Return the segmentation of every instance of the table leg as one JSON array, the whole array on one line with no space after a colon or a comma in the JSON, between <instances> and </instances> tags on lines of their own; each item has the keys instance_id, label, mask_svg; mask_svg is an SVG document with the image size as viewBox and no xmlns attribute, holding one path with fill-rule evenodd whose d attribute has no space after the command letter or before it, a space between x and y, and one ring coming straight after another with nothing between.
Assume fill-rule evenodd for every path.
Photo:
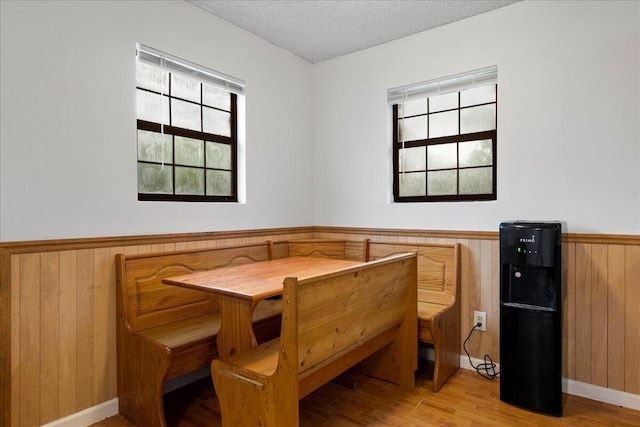
<instances>
[{"instance_id":1,"label":"table leg","mask_svg":"<svg viewBox=\"0 0 640 427\"><path fill-rule=\"evenodd\" d=\"M258 304L250 300L241 299L219 294L217 296L221 309L221 324L217 339L217 347L219 355L221 359L238 354L257 345L253 329L252 317L255 307Z\"/></svg>"}]
</instances>

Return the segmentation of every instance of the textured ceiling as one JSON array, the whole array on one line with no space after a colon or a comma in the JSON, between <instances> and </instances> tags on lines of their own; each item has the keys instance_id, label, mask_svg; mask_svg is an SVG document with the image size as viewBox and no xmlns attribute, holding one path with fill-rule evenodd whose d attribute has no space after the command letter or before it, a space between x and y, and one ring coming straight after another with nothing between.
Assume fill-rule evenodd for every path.
<instances>
[{"instance_id":1,"label":"textured ceiling","mask_svg":"<svg viewBox=\"0 0 640 427\"><path fill-rule=\"evenodd\" d=\"M401 0L387 1L250 1L186 0L253 34L312 63L347 54L476 15L511 4L516 1L482 0L437 0L407 1Z\"/></svg>"}]
</instances>

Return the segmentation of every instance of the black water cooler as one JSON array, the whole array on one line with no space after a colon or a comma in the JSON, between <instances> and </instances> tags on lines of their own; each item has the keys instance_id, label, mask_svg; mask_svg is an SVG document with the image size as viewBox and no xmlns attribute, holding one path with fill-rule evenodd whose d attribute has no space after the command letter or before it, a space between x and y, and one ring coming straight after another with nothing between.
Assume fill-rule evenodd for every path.
<instances>
[{"instance_id":1,"label":"black water cooler","mask_svg":"<svg viewBox=\"0 0 640 427\"><path fill-rule=\"evenodd\" d=\"M505 402L529 410L555 416L562 416L562 249L561 245L563 228L562 222L533 222L515 221L500 223L500 399Z\"/></svg>"}]
</instances>

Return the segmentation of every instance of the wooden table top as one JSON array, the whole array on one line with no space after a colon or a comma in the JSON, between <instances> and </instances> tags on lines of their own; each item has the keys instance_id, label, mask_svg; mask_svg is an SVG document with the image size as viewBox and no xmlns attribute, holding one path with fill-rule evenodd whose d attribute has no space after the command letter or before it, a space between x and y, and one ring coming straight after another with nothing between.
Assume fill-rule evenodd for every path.
<instances>
[{"instance_id":1,"label":"wooden table top","mask_svg":"<svg viewBox=\"0 0 640 427\"><path fill-rule=\"evenodd\" d=\"M213 292L238 298L252 300L258 300L282 294L284 278L295 277L302 279L328 273L358 265L360 262L336 259L309 257L288 257L272 260L245 264L186 274L163 279L163 283L202 291Z\"/></svg>"}]
</instances>

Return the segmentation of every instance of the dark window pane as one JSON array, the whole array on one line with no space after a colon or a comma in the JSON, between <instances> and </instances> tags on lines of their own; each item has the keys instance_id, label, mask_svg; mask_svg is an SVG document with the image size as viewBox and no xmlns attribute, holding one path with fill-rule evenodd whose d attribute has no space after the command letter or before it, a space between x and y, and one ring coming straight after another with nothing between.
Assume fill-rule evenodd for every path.
<instances>
[{"instance_id":1,"label":"dark window pane","mask_svg":"<svg viewBox=\"0 0 640 427\"><path fill-rule=\"evenodd\" d=\"M231 170L231 146L227 144L224 144L207 141L206 144L206 167L220 169L224 169Z\"/></svg>"},{"instance_id":2,"label":"dark window pane","mask_svg":"<svg viewBox=\"0 0 640 427\"><path fill-rule=\"evenodd\" d=\"M429 116L429 138L433 138L445 136L458 135L458 110L446 112L433 114Z\"/></svg>"},{"instance_id":3,"label":"dark window pane","mask_svg":"<svg viewBox=\"0 0 640 427\"><path fill-rule=\"evenodd\" d=\"M479 140L475 141L470 141L459 143L459 155L460 157L459 166L462 167L487 166L492 164L493 160L492 149L492 140Z\"/></svg>"},{"instance_id":4,"label":"dark window pane","mask_svg":"<svg viewBox=\"0 0 640 427\"><path fill-rule=\"evenodd\" d=\"M176 181L175 194L192 195L204 195L204 170L199 168L175 167Z\"/></svg>"},{"instance_id":5,"label":"dark window pane","mask_svg":"<svg viewBox=\"0 0 640 427\"><path fill-rule=\"evenodd\" d=\"M231 135L230 113L217 110L205 107L203 107L203 132L212 133L218 135L230 137Z\"/></svg>"},{"instance_id":6,"label":"dark window pane","mask_svg":"<svg viewBox=\"0 0 640 427\"><path fill-rule=\"evenodd\" d=\"M172 150L172 136L170 135L164 134L164 154L162 151L163 149L161 141L163 136L159 133L142 130L138 130L138 136L137 140L138 144L138 160L160 163L173 163Z\"/></svg>"},{"instance_id":7,"label":"dark window pane","mask_svg":"<svg viewBox=\"0 0 640 427\"><path fill-rule=\"evenodd\" d=\"M190 78L179 74L172 73L171 96L181 98L200 103L200 82L196 80Z\"/></svg>"},{"instance_id":8,"label":"dark window pane","mask_svg":"<svg viewBox=\"0 0 640 427\"><path fill-rule=\"evenodd\" d=\"M457 170L448 170L446 171L441 171L429 172L427 177L428 181L427 187L429 196L452 195L457 195Z\"/></svg>"},{"instance_id":9,"label":"dark window pane","mask_svg":"<svg viewBox=\"0 0 640 427\"><path fill-rule=\"evenodd\" d=\"M486 86L482 86L466 90L460 92L460 97L461 107L469 106L486 103L495 102L496 100L496 85L488 85Z\"/></svg>"},{"instance_id":10,"label":"dark window pane","mask_svg":"<svg viewBox=\"0 0 640 427\"><path fill-rule=\"evenodd\" d=\"M400 196L404 197L413 196L422 196L426 195L426 179L424 172L415 172L411 173L399 173L399 190Z\"/></svg>"},{"instance_id":11,"label":"dark window pane","mask_svg":"<svg viewBox=\"0 0 640 427\"><path fill-rule=\"evenodd\" d=\"M460 177L460 194L489 194L493 192L492 173L492 168L490 167L484 168L462 169L459 171Z\"/></svg>"},{"instance_id":12,"label":"dark window pane","mask_svg":"<svg viewBox=\"0 0 640 427\"><path fill-rule=\"evenodd\" d=\"M231 99L231 94L224 90L209 84L203 82L203 104L212 107L225 110L226 111L230 111Z\"/></svg>"},{"instance_id":13,"label":"dark window pane","mask_svg":"<svg viewBox=\"0 0 640 427\"><path fill-rule=\"evenodd\" d=\"M153 164L138 163L138 192L141 193L167 194L171 194L173 190L172 185L172 170L171 166L165 166Z\"/></svg>"},{"instance_id":14,"label":"dark window pane","mask_svg":"<svg viewBox=\"0 0 640 427\"><path fill-rule=\"evenodd\" d=\"M409 118L400 120L398 125L400 133L399 140L402 141L409 141L425 139L427 138L427 116L419 116L417 117Z\"/></svg>"},{"instance_id":15,"label":"dark window pane","mask_svg":"<svg viewBox=\"0 0 640 427\"><path fill-rule=\"evenodd\" d=\"M200 106L196 104L175 99L171 99L171 123L174 126L198 131L202 131L201 126Z\"/></svg>"},{"instance_id":16,"label":"dark window pane","mask_svg":"<svg viewBox=\"0 0 640 427\"><path fill-rule=\"evenodd\" d=\"M461 134L492 130L496 128L496 104L490 104L481 106L462 109L460 113Z\"/></svg>"},{"instance_id":17,"label":"dark window pane","mask_svg":"<svg viewBox=\"0 0 640 427\"><path fill-rule=\"evenodd\" d=\"M175 139L175 155L176 153L175 164L204 167L204 141L188 138L176 136Z\"/></svg>"},{"instance_id":18,"label":"dark window pane","mask_svg":"<svg viewBox=\"0 0 640 427\"><path fill-rule=\"evenodd\" d=\"M400 104L398 114L399 117L406 117L424 114L428 113L427 112L427 99L419 99L412 101L408 101L403 104Z\"/></svg>"},{"instance_id":19,"label":"dark window pane","mask_svg":"<svg viewBox=\"0 0 640 427\"><path fill-rule=\"evenodd\" d=\"M446 110L457 109L458 107L458 92L452 92L454 93L443 94L445 95L434 96L429 98L429 113L437 112Z\"/></svg>"},{"instance_id":20,"label":"dark window pane","mask_svg":"<svg viewBox=\"0 0 640 427\"><path fill-rule=\"evenodd\" d=\"M168 72L164 71L163 75L164 79L164 88L161 87L160 80L161 68L149 65L140 61L137 61L137 87L148 89L160 93L162 90L166 95L168 92Z\"/></svg>"},{"instance_id":21,"label":"dark window pane","mask_svg":"<svg viewBox=\"0 0 640 427\"><path fill-rule=\"evenodd\" d=\"M225 171L207 170L207 195L211 195L228 196L232 195L231 186L231 172Z\"/></svg>"},{"instance_id":22,"label":"dark window pane","mask_svg":"<svg viewBox=\"0 0 640 427\"><path fill-rule=\"evenodd\" d=\"M448 143L450 144L429 145L427 151L427 170L457 168L457 143Z\"/></svg>"},{"instance_id":23,"label":"dark window pane","mask_svg":"<svg viewBox=\"0 0 640 427\"><path fill-rule=\"evenodd\" d=\"M426 147L413 147L415 148L400 149L400 171L424 171L426 168Z\"/></svg>"},{"instance_id":24,"label":"dark window pane","mask_svg":"<svg viewBox=\"0 0 640 427\"><path fill-rule=\"evenodd\" d=\"M161 95L137 89L137 118L143 120L158 123L160 123L161 114L164 119L164 124L169 124L169 106L168 97L163 97L164 105L161 105L160 101Z\"/></svg>"}]
</instances>

